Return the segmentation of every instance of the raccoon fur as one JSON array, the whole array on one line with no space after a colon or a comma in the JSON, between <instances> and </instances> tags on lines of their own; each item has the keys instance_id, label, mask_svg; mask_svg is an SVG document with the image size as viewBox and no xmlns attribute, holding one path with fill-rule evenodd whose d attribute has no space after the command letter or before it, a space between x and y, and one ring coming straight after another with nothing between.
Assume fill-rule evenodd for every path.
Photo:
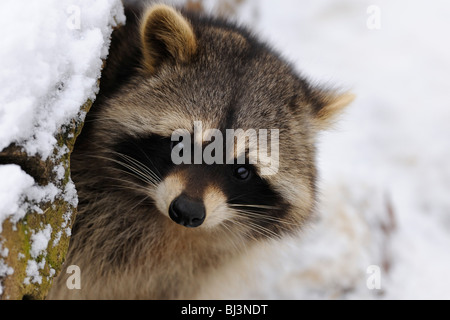
<instances>
[{"instance_id":1,"label":"raccoon fur","mask_svg":"<svg viewBox=\"0 0 450 320\"><path fill-rule=\"evenodd\" d=\"M319 131L326 128L352 99L350 94L340 94L312 86L272 49L244 28L224 20L185 10L158 4L126 8L127 24L113 33L109 57L102 75L100 90L71 158L72 176L79 194L79 205L65 266L76 265L81 269L81 290L69 290L66 285L68 275L64 272L57 278L48 299L195 299L218 268L245 253L246 249L268 239L274 239L300 231L314 211L316 196L316 138ZM276 174L261 176L259 164L208 164L174 165L170 157L175 145L171 138L174 130L183 129L193 133L195 121L201 121L204 127L224 132L228 129L279 129L279 166Z\"/></svg>"}]
</instances>

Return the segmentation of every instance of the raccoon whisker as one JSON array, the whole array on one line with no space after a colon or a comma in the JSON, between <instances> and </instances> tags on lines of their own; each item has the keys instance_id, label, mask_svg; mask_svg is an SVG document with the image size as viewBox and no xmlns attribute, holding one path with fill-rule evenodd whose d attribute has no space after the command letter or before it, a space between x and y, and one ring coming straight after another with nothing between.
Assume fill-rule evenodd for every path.
<instances>
[{"instance_id":1,"label":"raccoon whisker","mask_svg":"<svg viewBox=\"0 0 450 320\"><path fill-rule=\"evenodd\" d=\"M137 192L139 192L138 188L134 188L130 186L128 187L129 186L125 186L117 184L115 185L111 185L109 186L116 188L114 189L123 190L127 190Z\"/></svg>"},{"instance_id":2,"label":"raccoon whisker","mask_svg":"<svg viewBox=\"0 0 450 320\"><path fill-rule=\"evenodd\" d=\"M111 168L114 170L130 175L138 179L147 184L154 186L156 186L157 182L154 181L149 177L145 175L141 172L136 169L136 170L131 167L130 167L123 165L121 165L133 172L130 172L122 169L116 168Z\"/></svg>"},{"instance_id":3,"label":"raccoon whisker","mask_svg":"<svg viewBox=\"0 0 450 320\"><path fill-rule=\"evenodd\" d=\"M269 216L262 214L259 212L257 212L245 210L234 209L234 210L247 216L256 218L261 220L265 220L269 222L274 222L290 226L302 226L301 224L293 222L293 221L280 218L276 217Z\"/></svg>"},{"instance_id":4,"label":"raccoon whisker","mask_svg":"<svg viewBox=\"0 0 450 320\"><path fill-rule=\"evenodd\" d=\"M292 225L291 224L287 222L279 220L274 219L276 218L261 216L263 215L253 215L253 216L247 212L237 212L239 217L240 217L247 222L248 220L250 224L251 223L254 223L251 218L255 218L261 221L269 223L276 223L278 228L279 228L285 231L290 231L291 229L287 227ZM268 228L262 227L266 229ZM278 235L275 237L279 237Z\"/></svg>"},{"instance_id":5,"label":"raccoon whisker","mask_svg":"<svg viewBox=\"0 0 450 320\"><path fill-rule=\"evenodd\" d=\"M139 180L152 187L157 187L157 182L151 181L148 179L143 179L139 176L135 175L135 174L125 170L118 168L110 168L113 170L129 175L138 179ZM130 183L132 182L130 181L123 179L122 182L127 182L127 181ZM141 189L142 187L142 186L136 183L134 183L135 185L140 187Z\"/></svg>"},{"instance_id":6,"label":"raccoon whisker","mask_svg":"<svg viewBox=\"0 0 450 320\"><path fill-rule=\"evenodd\" d=\"M104 169L107 168L108 170L112 170L120 172L131 176L138 179L139 180L152 187L156 187L158 183L154 182L150 182L146 180L144 180L139 176L135 175L135 174L128 171L123 170L123 169L112 167L104 167ZM136 190L138 190L142 191L143 187L139 184L130 180L121 179L117 178L113 178L109 176L104 178L107 179L119 181L127 184L132 185L137 187Z\"/></svg>"},{"instance_id":7,"label":"raccoon whisker","mask_svg":"<svg viewBox=\"0 0 450 320\"><path fill-rule=\"evenodd\" d=\"M244 226L250 227L251 230L256 232L261 235L269 239L274 238L279 238L281 237L274 232L268 229L253 222L247 217L243 215L238 212L234 212L238 215L236 216L243 218L242 221L239 221L233 220L234 223L240 224ZM258 239L252 238L256 241Z\"/></svg>"},{"instance_id":8,"label":"raccoon whisker","mask_svg":"<svg viewBox=\"0 0 450 320\"><path fill-rule=\"evenodd\" d=\"M281 219L274 217L267 216L260 213L258 213L242 210L236 210L235 208L235 211L245 216L246 217L250 217L257 218L261 220L265 220L265 221L281 223L283 222Z\"/></svg>"},{"instance_id":9,"label":"raccoon whisker","mask_svg":"<svg viewBox=\"0 0 450 320\"><path fill-rule=\"evenodd\" d=\"M138 168L131 164L128 164L117 160L115 161L118 165L119 164L125 168L128 169L134 173L138 176L144 179L149 182L155 182L155 178L146 174L143 172Z\"/></svg>"},{"instance_id":10,"label":"raccoon whisker","mask_svg":"<svg viewBox=\"0 0 450 320\"><path fill-rule=\"evenodd\" d=\"M241 252L242 251L247 252L248 248L245 241L245 238L250 238L256 241L257 239L247 232L248 228L245 225L234 219L227 219L222 225L223 228L222 231L227 232L225 239L232 243L237 252ZM233 235L233 238L229 237L229 234ZM223 238L220 239L223 240Z\"/></svg>"},{"instance_id":11,"label":"raccoon whisker","mask_svg":"<svg viewBox=\"0 0 450 320\"><path fill-rule=\"evenodd\" d=\"M246 193L242 193L239 195L235 197L228 199L228 203L231 204L233 204L230 202L236 201L241 199L245 199L247 196L253 194L250 192Z\"/></svg>"},{"instance_id":12,"label":"raccoon whisker","mask_svg":"<svg viewBox=\"0 0 450 320\"><path fill-rule=\"evenodd\" d=\"M137 199L141 198L141 199L136 205L135 202L137 201L131 201L130 204L135 204L131 209L126 212L128 213L130 212L142 204L143 202L148 201L148 203L153 204L154 202L154 200L148 195L138 191L140 190L136 190L139 194L140 192L140 197ZM117 186L119 191L120 190L122 189L124 190L129 190L132 188L129 188L125 187L121 188L121 186Z\"/></svg>"},{"instance_id":13,"label":"raccoon whisker","mask_svg":"<svg viewBox=\"0 0 450 320\"><path fill-rule=\"evenodd\" d=\"M261 231L261 234L265 234L267 237L271 239L272 238L281 239L281 236L277 234L273 231L269 229L255 223L250 221L246 221L247 224L253 228L257 229Z\"/></svg>"},{"instance_id":14,"label":"raccoon whisker","mask_svg":"<svg viewBox=\"0 0 450 320\"><path fill-rule=\"evenodd\" d=\"M137 170L143 169L142 170L145 172L141 172L147 177L151 179L155 184L157 184L161 182L161 178L158 176L152 171L147 167L143 167L141 168L137 168ZM138 163L137 165L139 165Z\"/></svg>"},{"instance_id":15,"label":"raccoon whisker","mask_svg":"<svg viewBox=\"0 0 450 320\"><path fill-rule=\"evenodd\" d=\"M126 171L122 170L119 169L119 170L123 172L131 175L146 183L156 186L157 182L159 181L154 181L154 179L145 174L136 168L130 165L118 160L112 158L100 156L92 156L92 157L109 161L117 164L125 168L130 170L131 172ZM112 168L116 169L117 171L117 168Z\"/></svg>"},{"instance_id":16,"label":"raccoon whisker","mask_svg":"<svg viewBox=\"0 0 450 320\"><path fill-rule=\"evenodd\" d=\"M153 162L148 156L142 148L142 147L138 145L138 144L133 141L133 143L146 158L152 165L155 169L157 174L160 176L162 176L158 169L154 164Z\"/></svg>"},{"instance_id":17,"label":"raccoon whisker","mask_svg":"<svg viewBox=\"0 0 450 320\"><path fill-rule=\"evenodd\" d=\"M225 230L226 232L235 236L238 234L231 228L224 223L222 226ZM237 252L241 250L239 248L238 246L234 240L227 236L225 236L225 239L227 239L229 243L230 242ZM243 244L243 242L240 238L240 244ZM239 231L240 227L237 231Z\"/></svg>"},{"instance_id":18,"label":"raccoon whisker","mask_svg":"<svg viewBox=\"0 0 450 320\"><path fill-rule=\"evenodd\" d=\"M264 209L270 210L274 210L278 209L278 208L274 206L260 205L254 205L236 204L229 204L230 207L237 208L243 207L247 208Z\"/></svg>"},{"instance_id":19,"label":"raccoon whisker","mask_svg":"<svg viewBox=\"0 0 450 320\"><path fill-rule=\"evenodd\" d=\"M121 157L126 161L128 160L131 164L135 164L136 165L146 173L154 178L157 182L161 182L161 178L147 166L141 162L127 155L120 153L115 152L115 154L116 154Z\"/></svg>"},{"instance_id":20,"label":"raccoon whisker","mask_svg":"<svg viewBox=\"0 0 450 320\"><path fill-rule=\"evenodd\" d=\"M278 228L282 229L280 230L288 231L292 229L292 227L297 227L302 225L298 224L292 223L290 221L286 221L274 219L272 219L268 217L264 217L256 215L252 216L247 212L242 215L244 215L244 219L250 219L248 220L254 219L258 219L259 221L264 222L270 224L275 224Z\"/></svg>"},{"instance_id":21,"label":"raccoon whisker","mask_svg":"<svg viewBox=\"0 0 450 320\"><path fill-rule=\"evenodd\" d=\"M247 222L250 227L251 227L252 231L258 232L261 235L268 239L276 238L280 238L280 236L266 228L260 226L256 224Z\"/></svg>"},{"instance_id":22,"label":"raccoon whisker","mask_svg":"<svg viewBox=\"0 0 450 320\"><path fill-rule=\"evenodd\" d=\"M115 178L111 177L108 177L108 179L119 182L121 182L129 185L110 185L114 187L119 187L123 189L126 189L135 191L144 195L148 195L146 194L148 193L144 192L149 190L145 189L140 185L124 179Z\"/></svg>"},{"instance_id":23,"label":"raccoon whisker","mask_svg":"<svg viewBox=\"0 0 450 320\"><path fill-rule=\"evenodd\" d=\"M234 219L228 221L235 225L234 226L238 227L239 229L235 231L241 232L245 235L244 236L254 241L258 241L257 240L252 234L247 231L248 227L247 225ZM256 230L256 232L260 234L260 232Z\"/></svg>"}]
</instances>

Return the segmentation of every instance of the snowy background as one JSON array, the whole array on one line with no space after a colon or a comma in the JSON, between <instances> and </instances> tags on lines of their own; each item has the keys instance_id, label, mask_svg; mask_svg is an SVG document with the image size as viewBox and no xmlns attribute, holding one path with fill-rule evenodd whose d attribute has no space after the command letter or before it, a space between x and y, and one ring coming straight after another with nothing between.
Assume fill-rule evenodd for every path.
<instances>
[{"instance_id":1,"label":"snowy background","mask_svg":"<svg viewBox=\"0 0 450 320\"><path fill-rule=\"evenodd\" d=\"M321 201L316 219L300 237L268 245L238 263L243 277L232 274L216 295L222 298L281 299L434 299L450 299L450 92L448 77L450 73L450 44L448 40L450 3L443 0L422 1L400 0L393 1L327 0L310 1L276 0L207 0L203 2L209 11L223 10L225 2L237 3L236 20L248 25L292 61L300 72L316 82L352 90L358 97L336 127L320 137L319 154ZM77 115L78 107L96 93L95 81L100 74L101 58L105 57L112 19L120 10L115 0L53 0L27 1L3 0L0 6L0 150L13 141L25 145L28 152L49 156L54 144L52 137L57 127ZM0 166L0 221L12 215L18 219L23 211L18 202L25 196L55 197L52 187L44 190L16 166ZM65 25L73 13L66 10L74 4L81 8L81 28L72 30ZM380 270L381 289L371 290L375 277ZM12 271L0 263L0 274Z\"/></svg>"}]
</instances>

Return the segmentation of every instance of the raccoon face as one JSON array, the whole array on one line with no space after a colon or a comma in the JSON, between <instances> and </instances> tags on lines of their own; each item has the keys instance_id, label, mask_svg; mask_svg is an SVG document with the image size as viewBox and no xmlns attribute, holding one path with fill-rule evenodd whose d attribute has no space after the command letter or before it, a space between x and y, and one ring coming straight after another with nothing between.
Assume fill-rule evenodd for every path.
<instances>
[{"instance_id":1,"label":"raccoon face","mask_svg":"<svg viewBox=\"0 0 450 320\"><path fill-rule=\"evenodd\" d=\"M127 187L126 191L141 199L136 206L144 211L152 212L152 217L145 216L141 219L155 219L179 228L189 227L192 232L215 232L220 229L252 238L278 236L282 233L297 230L312 212L316 193L315 136L351 100L351 96L327 92L314 88L293 72L292 68L270 49L244 30L224 22L179 12L165 5L155 5L146 12L140 23L140 64L136 73L121 86L111 99L106 99L98 116L101 120L98 125L104 139L102 150L97 151L110 160L106 165L110 167L109 173L114 180ZM211 152L211 143L221 139L219 134L213 138L209 133L212 129L226 138L228 129L238 133L231 141L242 141L231 148L224 142ZM211 163L197 157L195 151L202 155L209 154L217 160L234 160ZM174 164L173 155L177 153L192 163ZM173 140L174 133L181 130L191 139ZM258 149L257 161L251 161L252 146ZM251 140L245 133L252 130L257 133L257 140ZM268 144L261 143L261 134L269 134ZM272 146L273 131L279 136L278 143ZM204 129L197 132L195 123L201 123Z\"/></svg>"},{"instance_id":2,"label":"raccoon face","mask_svg":"<svg viewBox=\"0 0 450 320\"><path fill-rule=\"evenodd\" d=\"M217 227L238 226L249 224L256 232L268 236L281 226L285 230L289 224L296 224L295 219L287 219L290 207L289 203L283 198L282 194L271 185L267 177L262 176L260 164L250 164L249 158L245 158L242 164L238 164L238 159L233 158L232 163L227 164L225 156L221 164L206 164L203 159L201 164L195 164L195 158L194 151L196 142L193 135L191 151L190 164L175 165L173 159L174 150L184 143L176 143L169 137L151 134L145 137L127 136L113 146L114 161L117 171L122 173L121 179L136 187L134 189L151 198L159 213L180 226L191 228L199 228L213 230ZM200 146L202 155L209 145L206 143ZM243 153L248 154L242 145Z\"/></svg>"}]
</instances>

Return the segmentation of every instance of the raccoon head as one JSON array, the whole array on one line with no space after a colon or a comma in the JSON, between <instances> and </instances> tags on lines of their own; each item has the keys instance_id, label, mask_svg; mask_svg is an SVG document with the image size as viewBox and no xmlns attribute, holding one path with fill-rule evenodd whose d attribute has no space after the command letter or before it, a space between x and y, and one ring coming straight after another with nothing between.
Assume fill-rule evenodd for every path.
<instances>
[{"instance_id":1,"label":"raccoon head","mask_svg":"<svg viewBox=\"0 0 450 320\"><path fill-rule=\"evenodd\" d=\"M102 100L102 107L96 116L99 120L96 124L102 137L101 146L96 152L109 161L105 162L112 180L129 188L117 193L117 197L130 198L130 194L143 199L135 205L143 212L151 212L153 216L143 215L142 219L158 220L164 225L195 233L210 233L221 230L254 239L262 237L272 238L298 229L311 214L314 206L316 191L315 141L318 131L327 127L334 118L353 98L349 95L341 95L313 87L275 52L244 29L228 22L179 11L164 5L156 5L146 11L136 29L139 34L136 64L132 73L107 97ZM225 141L229 130L234 130L233 144L230 149ZM192 162L176 164L173 159L175 153ZM205 153L218 160L212 163L204 160ZM174 139L175 132L185 132L183 139ZM262 135L269 136L266 144L260 141ZM257 138L253 140L249 132L255 132ZM258 156L252 158L255 148ZM213 142L220 147L211 148ZM272 144L276 137L279 143Z\"/></svg>"}]
</instances>

